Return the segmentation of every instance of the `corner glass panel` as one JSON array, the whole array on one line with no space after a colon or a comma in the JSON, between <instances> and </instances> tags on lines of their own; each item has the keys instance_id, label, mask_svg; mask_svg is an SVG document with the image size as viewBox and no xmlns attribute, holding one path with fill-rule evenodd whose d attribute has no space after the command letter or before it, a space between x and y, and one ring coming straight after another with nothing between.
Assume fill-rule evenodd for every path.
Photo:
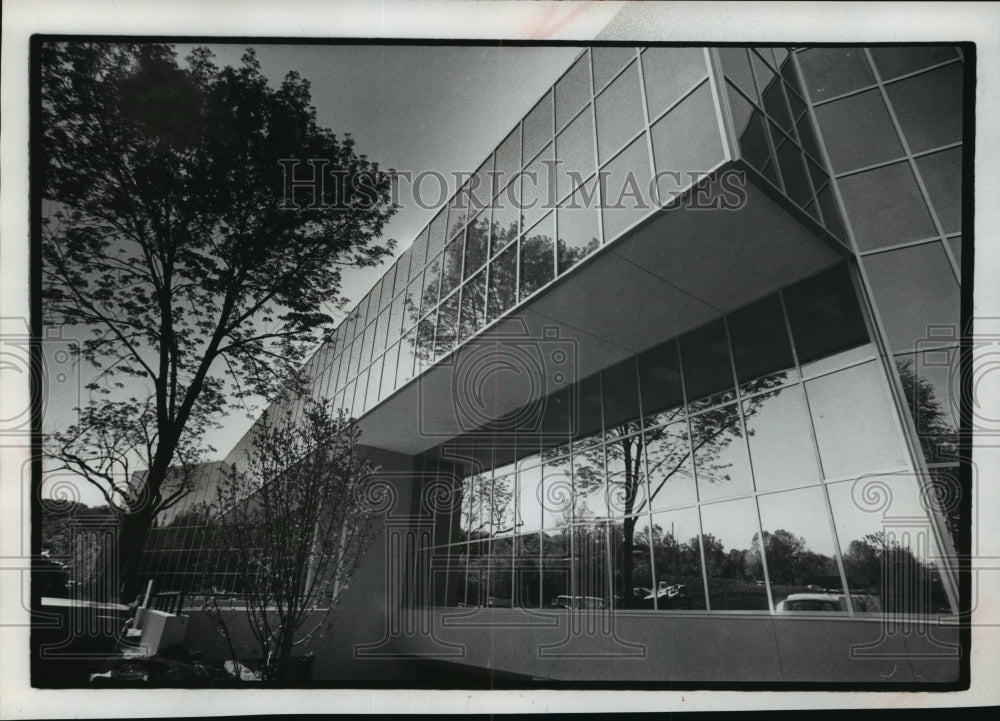
<instances>
[{"instance_id":1,"label":"corner glass panel","mask_svg":"<svg viewBox=\"0 0 1000 721\"><path fill-rule=\"evenodd\" d=\"M838 47L834 48L810 48L799 53L798 57L807 88L814 102L834 97L875 84L864 50L856 47Z\"/></svg>"},{"instance_id":2,"label":"corner glass panel","mask_svg":"<svg viewBox=\"0 0 1000 721\"><path fill-rule=\"evenodd\" d=\"M640 132L644 124L637 66L633 65L596 98L596 106L598 141L598 153L601 164L605 163L613 155L630 139Z\"/></svg>"},{"instance_id":3,"label":"corner glass panel","mask_svg":"<svg viewBox=\"0 0 1000 721\"><path fill-rule=\"evenodd\" d=\"M585 51L569 70L555 85L555 113L557 130L561 130L584 108L591 98L590 65L589 53Z\"/></svg>"},{"instance_id":4,"label":"corner glass panel","mask_svg":"<svg viewBox=\"0 0 1000 721\"><path fill-rule=\"evenodd\" d=\"M962 140L963 100L963 69L961 63L954 63L886 86L886 91L903 133L912 152L917 153Z\"/></svg>"},{"instance_id":5,"label":"corner glass panel","mask_svg":"<svg viewBox=\"0 0 1000 721\"><path fill-rule=\"evenodd\" d=\"M692 412L729 401L735 398L733 374L724 320L720 319L681 336L680 345L684 376L688 400Z\"/></svg>"},{"instance_id":6,"label":"corner glass panel","mask_svg":"<svg viewBox=\"0 0 1000 721\"><path fill-rule=\"evenodd\" d=\"M649 485L650 504L652 512L694 504L698 499L692 463L687 423L683 421L645 431L644 438Z\"/></svg>"},{"instance_id":7,"label":"corner glass panel","mask_svg":"<svg viewBox=\"0 0 1000 721\"><path fill-rule=\"evenodd\" d=\"M897 355L895 359L897 369L903 389L927 463L950 462L958 458L958 410L960 398L959 379L952 371L958 362L958 348L950 348Z\"/></svg>"},{"instance_id":8,"label":"corner glass panel","mask_svg":"<svg viewBox=\"0 0 1000 721\"><path fill-rule=\"evenodd\" d=\"M857 612L899 615L953 613L940 579L941 572L935 560L943 557L922 498L928 498L921 491L919 480L910 474L862 477L858 481L830 484L828 489L848 583Z\"/></svg>"},{"instance_id":9,"label":"corner glass panel","mask_svg":"<svg viewBox=\"0 0 1000 721\"><path fill-rule=\"evenodd\" d=\"M691 441L694 452L694 462L700 501L709 501L750 494L754 491L746 442L743 435L737 404L730 404L690 417Z\"/></svg>"},{"instance_id":10,"label":"corner glass panel","mask_svg":"<svg viewBox=\"0 0 1000 721\"><path fill-rule=\"evenodd\" d=\"M647 105L650 118L655 118L674 103L708 74L704 50L696 47L652 47L644 50L641 56L644 83L646 88Z\"/></svg>"},{"instance_id":11,"label":"corner glass panel","mask_svg":"<svg viewBox=\"0 0 1000 721\"><path fill-rule=\"evenodd\" d=\"M832 522L822 487L804 489L760 496L758 500L763 530L763 549L768 571L773 601L777 612L808 611L847 613L848 605L837 564Z\"/></svg>"},{"instance_id":12,"label":"corner glass panel","mask_svg":"<svg viewBox=\"0 0 1000 721\"><path fill-rule=\"evenodd\" d=\"M835 173L840 173L903 157L903 149L878 90L872 90L815 107L815 112L818 124L821 129L831 164ZM857 142L859 137L866 138L864 143Z\"/></svg>"},{"instance_id":13,"label":"corner glass panel","mask_svg":"<svg viewBox=\"0 0 1000 721\"><path fill-rule=\"evenodd\" d=\"M938 217L944 228L945 233L961 232L962 198L962 148L959 147L925 156L916 159L917 166Z\"/></svg>"},{"instance_id":14,"label":"corner glass panel","mask_svg":"<svg viewBox=\"0 0 1000 721\"><path fill-rule=\"evenodd\" d=\"M733 116L735 130L739 143L741 155L750 165L763 174L771 158L771 151L764 122L764 116L762 112L754 107L732 87L727 84L727 90L730 108ZM773 164L769 178L773 183L778 184L777 177L773 174Z\"/></svg>"},{"instance_id":15,"label":"corner glass panel","mask_svg":"<svg viewBox=\"0 0 1000 721\"><path fill-rule=\"evenodd\" d=\"M840 265L782 291L799 360L804 372L808 363L869 343L869 336L846 265Z\"/></svg>"},{"instance_id":16,"label":"corner glass panel","mask_svg":"<svg viewBox=\"0 0 1000 721\"><path fill-rule=\"evenodd\" d=\"M881 77L885 81L904 75L938 64L959 59L955 47L947 46L892 46L890 47L875 47L870 49L873 59Z\"/></svg>"},{"instance_id":17,"label":"corner glass panel","mask_svg":"<svg viewBox=\"0 0 1000 721\"><path fill-rule=\"evenodd\" d=\"M842 197L859 249L863 251L931 237L937 234L908 161L902 162L842 178L839 182Z\"/></svg>"},{"instance_id":18,"label":"corner glass panel","mask_svg":"<svg viewBox=\"0 0 1000 721\"><path fill-rule=\"evenodd\" d=\"M883 322L891 349L895 352L911 350L919 346L937 345L954 342L960 326L960 288L941 243L936 241L863 257L863 262L869 276L876 306ZM935 324L951 329L941 340L938 333L931 333Z\"/></svg>"},{"instance_id":19,"label":"corner glass panel","mask_svg":"<svg viewBox=\"0 0 1000 721\"><path fill-rule=\"evenodd\" d=\"M689 508L668 512L653 514L651 531L647 534L645 526L636 533L636 547L640 546L650 536L656 576L655 587L641 588L632 590L643 608L655 608L660 611L683 610L705 610L706 606L699 539L700 530L697 508ZM637 597L644 591L642 598Z\"/></svg>"},{"instance_id":20,"label":"corner glass panel","mask_svg":"<svg viewBox=\"0 0 1000 721\"><path fill-rule=\"evenodd\" d=\"M809 485L820 482L821 476L804 393L800 384L780 390L767 391L743 402L744 415L756 489L760 491L770 491Z\"/></svg>"},{"instance_id":21,"label":"corner glass panel","mask_svg":"<svg viewBox=\"0 0 1000 721\"><path fill-rule=\"evenodd\" d=\"M738 610L770 611L765 583L756 505L753 499L748 499L705 505L701 507L702 534L701 538L711 611Z\"/></svg>"},{"instance_id":22,"label":"corner glass panel","mask_svg":"<svg viewBox=\"0 0 1000 721\"><path fill-rule=\"evenodd\" d=\"M805 166L805 159L801 150L789 139L777 131L772 125L772 136L777 144L776 151L779 167L784 183L787 196L800 207L805 207L812 199L812 190Z\"/></svg>"},{"instance_id":23,"label":"corner glass panel","mask_svg":"<svg viewBox=\"0 0 1000 721\"><path fill-rule=\"evenodd\" d=\"M558 208L558 273L561 274L600 247L600 235L596 179L592 179L568 200L564 206Z\"/></svg>"},{"instance_id":24,"label":"corner glass panel","mask_svg":"<svg viewBox=\"0 0 1000 721\"><path fill-rule=\"evenodd\" d=\"M907 463L901 432L889 399L888 389L876 362L872 361L806 382L806 391L825 476L830 479L901 467Z\"/></svg>"},{"instance_id":25,"label":"corner glass panel","mask_svg":"<svg viewBox=\"0 0 1000 721\"><path fill-rule=\"evenodd\" d=\"M759 101L748 55L749 49L738 47L719 47L718 52L724 75L756 103Z\"/></svg>"},{"instance_id":26,"label":"corner glass panel","mask_svg":"<svg viewBox=\"0 0 1000 721\"><path fill-rule=\"evenodd\" d=\"M554 278L554 213L552 213L524 234L520 242L521 265L520 282L520 298L526 298Z\"/></svg>"}]
</instances>

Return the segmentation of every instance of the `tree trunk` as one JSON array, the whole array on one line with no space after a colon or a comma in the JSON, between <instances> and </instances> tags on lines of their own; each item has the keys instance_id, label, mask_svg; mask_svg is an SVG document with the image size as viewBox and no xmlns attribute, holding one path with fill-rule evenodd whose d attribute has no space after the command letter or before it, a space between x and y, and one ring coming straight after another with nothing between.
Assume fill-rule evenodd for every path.
<instances>
[{"instance_id":1,"label":"tree trunk","mask_svg":"<svg viewBox=\"0 0 1000 721\"><path fill-rule=\"evenodd\" d=\"M624 588L622 592L623 598L622 606L625 608L630 608L634 606L633 597L633 565L634 565L633 554L634 543L633 538L635 523L635 518L625 518L623 525L623 532L624 536L623 543L622 575Z\"/></svg>"},{"instance_id":2,"label":"tree trunk","mask_svg":"<svg viewBox=\"0 0 1000 721\"><path fill-rule=\"evenodd\" d=\"M118 545L119 558L118 569L119 574L118 585L122 603L130 603L143 588L142 581L139 577L139 567L141 559L141 554L152 519L152 515L146 510L142 510L129 514L123 514L120 518Z\"/></svg>"}]
</instances>

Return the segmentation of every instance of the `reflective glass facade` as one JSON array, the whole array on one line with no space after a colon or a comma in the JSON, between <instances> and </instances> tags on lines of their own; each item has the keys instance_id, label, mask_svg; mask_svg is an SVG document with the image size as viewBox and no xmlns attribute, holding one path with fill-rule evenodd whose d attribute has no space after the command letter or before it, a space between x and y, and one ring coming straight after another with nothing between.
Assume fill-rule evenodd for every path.
<instances>
[{"instance_id":1,"label":"reflective glass facade","mask_svg":"<svg viewBox=\"0 0 1000 721\"><path fill-rule=\"evenodd\" d=\"M954 560L962 514L958 502L958 349L962 248L961 205L964 59L956 48L597 47L585 49L448 200L306 366L312 394L359 418L376 452L392 451L400 512L428 532L407 557L414 569L403 606L437 614L461 608L527 614L585 608L611 611L623 618L788 618L787 611L831 612L849 620L954 613L959 602ZM744 208L689 209L702 179L716 181L730 169L740 172L751 190ZM448 408L491 408L486 420L441 433L432 422ZM546 355L555 336L579 357L509 368L525 346ZM174 530L147 553L153 570L179 548ZM461 383L461 365L476 365L490 394ZM225 459L238 466L249 449L251 431ZM298 415L302 400L278 403L270 412ZM379 590L388 561L375 559L370 575ZM744 270L749 244L758 265ZM503 336L515 320L523 335ZM523 376L537 395L523 398Z\"/></svg>"}]
</instances>

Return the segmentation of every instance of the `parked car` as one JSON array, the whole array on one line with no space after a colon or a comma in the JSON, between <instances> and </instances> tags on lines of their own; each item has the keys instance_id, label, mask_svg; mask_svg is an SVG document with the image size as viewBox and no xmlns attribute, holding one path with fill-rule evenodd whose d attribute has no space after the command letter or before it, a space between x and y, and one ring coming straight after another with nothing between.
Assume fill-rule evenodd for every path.
<instances>
[{"instance_id":1,"label":"parked car","mask_svg":"<svg viewBox=\"0 0 1000 721\"><path fill-rule=\"evenodd\" d=\"M776 612L847 612L847 598L844 594L822 593L797 593L790 595L776 605ZM877 612L881 611L880 603L876 597L866 594L852 594L850 598L854 601L855 610L859 612Z\"/></svg>"},{"instance_id":2,"label":"parked car","mask_svg":"<svg viewBox=\"0 0 1000 721\"><path fill-rule=\"evenodd\" d=\"M692 606L688 590L686 584L667 584L666 581L660 581L655 593L651 592L647 595L645 600L651 602L655 597L658 608L662 609L681 608L691 608Z\"/></svg>"},{"instance_id":3,"label":"parked car","mask_svg":"<svg viewBox=\"0 0 1000 721\"><path fill-rule=\"evenodd\" d=\"M550 608L583 609L603 609L607 607L606 601L602 598L590 596L582 596L560 595L553 598L550 604Z\"/></svg>"}]
</instances>

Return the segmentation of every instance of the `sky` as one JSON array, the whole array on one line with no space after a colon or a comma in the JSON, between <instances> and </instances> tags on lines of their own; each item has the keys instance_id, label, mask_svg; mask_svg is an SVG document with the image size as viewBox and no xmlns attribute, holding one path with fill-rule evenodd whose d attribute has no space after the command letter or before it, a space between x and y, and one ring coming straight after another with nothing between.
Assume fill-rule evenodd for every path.
<instances>
[{"instance_id":1,"label":"sky","mask_svg":"<svg viewBox=\"0 0 1000 721\"><path fill-rule=\"evenodd\" d=\"M478 46L333 44L323 45L253 44L263 74L276 87L292 69L310 82L318 123L339 135L350 133L355 141L355 152L378 162L381 167L418 173L435 170L449 179L449 194L455 191L455 171L472 173L507 133L569 66L581 49L573 46ZM85 396L89 369L68 367L58 341L47 346L46 359L51 368L45 418L47 428L68 426L76 416L72 410ZM396 257L407 248L437 210L417 206L405 186L399 196L400 209L384 228L383 238L396 240ZM246 413L234 413L223 419L222 427L207 434L203 440L217 450L211 457L224 457L253 423ZM391 264L391 258L380 266L346 273L342 291L349 300L345 313L367 292ZM42 495L51 496L57 484L70 484L81 501L92 505L104 503L100 492L83 481L62 475L46 477ZM247 45L210 43L217 66L238 65ZM62 328L63 342L84 338L83 328ZM183 59L196 45L176 44L177 54Z\"/></svg>"}]
</instances>

